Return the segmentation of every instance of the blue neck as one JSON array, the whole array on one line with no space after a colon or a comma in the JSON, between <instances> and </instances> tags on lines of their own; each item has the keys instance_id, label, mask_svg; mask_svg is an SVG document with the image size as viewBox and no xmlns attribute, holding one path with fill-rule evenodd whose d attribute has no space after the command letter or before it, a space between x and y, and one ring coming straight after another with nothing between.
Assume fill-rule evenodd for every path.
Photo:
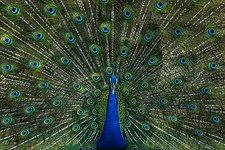
<instances>
[{"instance_id":1,"label":"blue neck","mask_svg":"<svg viewBox=\"0 0 225 150\"><path fill-rule=\"evenodd\" d=\"M110 87L110 89L108 98L107 111L106 118L103 131L101 136L97 144L97 146L98 150L125 150L126 148L126 144L124 140L120 129L118 113L118 106L116 96L116 91L113 93L111 89Z\"/></svg>"}]
</instances>

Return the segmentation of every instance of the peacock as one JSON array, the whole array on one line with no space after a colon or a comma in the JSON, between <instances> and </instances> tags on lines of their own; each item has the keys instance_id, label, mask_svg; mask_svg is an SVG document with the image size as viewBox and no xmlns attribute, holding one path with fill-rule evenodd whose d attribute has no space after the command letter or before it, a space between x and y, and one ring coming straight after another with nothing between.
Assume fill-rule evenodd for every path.
<instances>
[{"instance_id":1,"label":"peacock","mask_svg":"<svg viewBox=\"0 0 225 150\"><path fill-rule=\"evenodd\" d=\"M219 0L17 0L0 0L0 150L7 150L109 150L225 150L225 0Z\"/></svg>"}]
</instances>

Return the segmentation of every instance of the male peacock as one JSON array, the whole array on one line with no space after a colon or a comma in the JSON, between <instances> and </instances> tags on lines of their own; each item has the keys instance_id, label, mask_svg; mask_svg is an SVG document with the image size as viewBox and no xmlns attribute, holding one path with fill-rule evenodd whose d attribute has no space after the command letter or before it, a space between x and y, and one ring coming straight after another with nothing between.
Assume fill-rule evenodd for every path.
<instances>
[{"instance_id":1,"label":"male peacock","mask_svg":"<svg viewBox=\"0 0 225 150\"><path fill-rule=\"evenodd\" d=\"M225 2L221 0L22 0L0 0L0 68L1 72L0 81L0 149L4 150L11 149L24 149L91 150L127 149L138 150L163 149L170 150L209 149L221 150L225 149Z\"/></svg>"}]
</instances>

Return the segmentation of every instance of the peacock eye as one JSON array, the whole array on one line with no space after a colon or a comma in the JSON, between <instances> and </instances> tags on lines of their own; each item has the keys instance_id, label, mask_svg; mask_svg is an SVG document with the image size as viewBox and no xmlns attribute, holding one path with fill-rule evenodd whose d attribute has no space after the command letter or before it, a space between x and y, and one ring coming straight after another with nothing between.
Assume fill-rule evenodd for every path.
<instances>
[{"instance_id":1,"label":"peacock eye","mask_svg":"<svg viewBox=\"0 0 225 150\"><path fill-rule=\"evenodd\" d=\"M16 90L13 94L14 96L18 96L18 92Z\"/></svg>"},{"instance_id":2,"label":"peacock eye","mask_svg":"<svg viewBox=\"0 0 225 150\"><path fill-rule=\"evenodd\" d=\"M143 82L143 84L142 82L140 86L141 88L142 89L146 89L148 87L148 83L147 82Z\"/></svg>"},{"instance_id":3,"label":"peacock eye","mask_svg":"<svg viewBox=\"0 0 225 150\"><path fill-rule=\"evenodd\" d=\"M69 60L67 59L65 59L64 62L66 64L68 64Z\"/></svg>"},{"instance_id":4,"label":"peacock eye","mask_svg":"<svg viewBox=\"0 0 225 150\"><path fill-rule=\"evenodd\" d=\"M215 30L213 28L209 28L211 29L208 29L208 34L210 35L214 35L215 34Z\"/></svg>"},{"instance_id":5,"label":"peacock eye","mask_svg":"<svg viewBox=\"0 0 225 150\"><path fill-rule=\"evenodd\" d=\"M56 12L55 8L53 7L49 7L48 10L49 14L52 15Z\"/></svg>"},{"instance_id":6,"label":"peacock eye","mask_svg":"<svg viewBox=\"0 0 225 150\"><path fill-rule=\"evenodd\" d=\"M80 125L78 124L76 124L72 126L72 130L75 131L79 131L80 129Z\"/></svg>"},{"instance_id":7,"label":"peacock eye","mask_svg":"<svg viewBox=\"0 0 225 150\"><path fill-rule=\"evenodd\" d=\"M98 82L100 81L100 77L101 78L99 73L95 73L91 75L93 76L92 77L93 81Z\"/></svg>"},{"instance_id":8,"label":"peacock eye","mask_svg":"<svg viewBox=\"0 0 225 150\"><path fill-rule=\"evenodd\" d=\"M174 31L174 33L176 36L180 36L182 34L181 29L176 28Z\"/></svg>"},{"instance_id":9,"label":"peacock eye","mask_svg":"<svg viewBox=\"0 0 225 150\"><path fill-rule=\"evenodd\" d=\"M73 85L75 90L77 91L81 89L81 84L77 83L76 83Z\"/></svg>"},{"instance_id":10,"label":"peacock eye","mask_svg":"<svg viewBox=\"0 0 225 150\"><path fill-rule=\"evenodd\" d=\"M11 70L12 66L9 64L8 63L5 67L6 70L9 71Z\"/></svg>"},{"instance_id":11,"label":"peacock eye","mask_svg":"<svg viewBox=\"0 0 225 150\"><path fill-rule=\"evenodd\" d=\"M59 99L55 100L53 103L53 105L58 106L60 106L62 103L63 102Z\"/></svg>"},{"instance_id":12,"label":"peacock eye","mask_svg":"<svg viewBox=\"0 0 225 150\"><path fill-rule=\"evenodd\" d=\"M11 9L11 11L13 14L17 14L19 11L20 10L16 7L14 5Z\"/></svg>"},{"instance_id":13,"label":"peacock eye","mask_svg":"<svg viewBox=\"0 0 225 150\"><path fill-rule=\"evenodd\" d=\"M26 135L27 133L26 129L25 131L24 129L23 134Z\"/></svg>"},{"instance_id":14,"label":"peacock eye","mask_svg":"<svg viewBox=\"0 0 225 150\"><path fill-rule=\"evenodd\" d=\"M93 105L94 104L94 100L92 98L88 98L87 101L88 106L89 105Z\"/></svg>"},{"instance_id":15,"label":"peacock eye","mask_svg":"<svg viewBox=\"0 0 225 150\"><path fill-rule=\"evenodd\" d=\"M126 54L126 50L122 50L121 54L122 53L124 56Z\"/></svg>"},{"instance_id":16,"label":"peacock eye","mask_svg":"<svg viewBox=\"0 0 225 150\"><path fill-rule=\"evenodd\" d=\"M79 150L83 150L83 147L80 147Z\"/></svg>"},{"instance_id":17,"label":"peacock eye","mask_svg":"<svg viewBox=\"0 0 225 150\"><path fill-rule=\"evenodd\" d=\"M125 72L124 77L126 81L130 81L132 78L132 74L130 73L126 73Z\"/></svg>"},{"instance_id":18,"label":"peacock eye","mask_svg":"<svg viewBox=\"0 0 225 150\"><path fill-rule=\"evenodd\" d=\"M5 120L7 123L10 122L10 118L6 118Z\"/></svg>"},{"instance_id":19,"label":"peacock eye","mask_svg":"<svg viewBox=\"0 0 225 150\"><path fill-rule=\"evenodd\" d=\"M93 44L89 46L89 52L94 55L95 55L99 54L100 50L100 48L97 44Z\"/></svg>"},{"instance_id":20,"label":"peacock eye","mask_svg":"<svg viewBox=\"0 0 225 150\"><path fill-rule=\"evenodd\" d=\"M208 93L209 91L210 90L206 87L205 87L201 90L203 90L203 93Z\"/></svg>"},{"instance_id":21,"label":"peacock eye","mask_svg":"<svg viewBox=\"0 0 225 150\"><path fill-rule=\"evenodd\" d=\"M150 34L146 34L145 37L145 39L149 41L151 39L151 35Z\"/></svg>"},{"instance_id":22,"label":"peacock eye","mask_svg":"<svg viewBox=\"0 0 225 150\"><path fill-rule=\"evenodd\" d=\"M97 89L94 91L94 95L97 97L98 97L102 94L101 90Z\"/></svg>"},{"instance_id":23,"label":"peacock eye","mask_svg":"<svg viewBox=\"0 0 225 150\"><path fill-rule=\"evenodd\" d=\"M70 36L69 39L70 42L73 42L74 41L74 37Z\"/></svg>"},{"instance_id":24,"label":"peacock eye","mask_svg":"<svg viewBox=\"0 0 225 150\"><path fill-rule=\"evenodd\" d=\"M179 79L174 79L173 82L175 85L181 84L182 81Z\"/></svg>"},{"instance_id":25,"label":"peacock eye","mask_svg":"<svg viewBox=\"0 0 225 150\"><path fill-rule=\"evenodd\" d=\"M217 67L216 63L209 63L209 65L208 65L210 69L217 69Z\"/></svg>"},{"instance_id":26,"label":"peacock eye","mask_svg":"<svg viewBox=\"0 0 225 150\"><path fill-rule=\"evenodd\" d=\"M34 62L34 66L38 66L39 63L38 62Z\"/></svg>"},{"instance_id":27,"label":"peacock eye","mask_svg":"<svg viewBox=\"0 0 225 150\"><path fill-rule=\"evenodd\" d=\"M10 44L11 42L11 38L7 37L6 37L4 41L5 41L6 44Z\"/></svg>"},{"instance_id":28,"label":"peacock eye","mask_svg":"<svg viewBox=\"0 0 225 150\"><path fill-rule=\"evenodd\" d=\"M44 119L44 123L45 125L49 125L53 123L53 118L49 117L48 117Z\"/></svg>"},{"instance_id":29,"label":"peacock eye","mask_svg":"<svg viewBox=\"0 0 225 150\"><path fill-rule=\"evenodd\" d=\"M178 119L174 116L169 116L169 120L173 122L176 122L177 120Z\"/></svg>"},{"instance_id":30,"label":"peacock eye","mask_svg":"<svg viewBox=\"0 0 225 150\"><path fill-rule=\"evenodd\" d=\"M160 104L165 105L167 102L167 100L163 98L159 100Z\"/></svg>"},{"instance_id":31,"label":"peacock eye","mask_svg":"<svg viewBox=\"0 0 225 150\"><path fill-rule=\"evenodd\" d=\"M203 133L200 129L196 129L195 132L196 135L198 136L202 136L203 134Z\"/></svg>"},{"instance_id":32,"label":"peacock eye","mask_svg":"<svg viewBox=\"0 0 225 150\"><path fill-rule=\"evenodd\" d=\"M104 27L103 30L104 33L108 33L109 31L107 27Z\"/></svg>"},{"instance_id":33,"label":"peacock eye","mask_svg":"<svg viewBox=\"0 0 225 150\"><path fill-rule=\"evenodd\" d=\"M157 8L160 9L163 7L163 3L161 2L157 2L156 5Z\"/></svg>"},{"instance_id":34,"label":"peacock eye","mask_svg":"<svg viewBox=\"0 0 225 150\"><path fill-rule=\"evenodd\" d=\"M95 122L94 121L91 125L92 130L93 129L97 129L98 128L98 124Z\"/></svg>"},{"instance_id":35,"label":"peacock eye","mask_svg":"<svg viewBox=\"0 0 225 150\"><path fill-rule=\"evenodd\" d=\"M69 36L68 38L70 42L72 42L76 39L72 36Z\"/></svg>"},{"instance_id":36,"label":"peacock eye","mask_svg":"<svg viewBox=\"0 0 225 150\"><path fill-rule=\"evenodd\" d=\"M80 109L78 112L78 114L84 114L84 110Z\"/></svg>"},{"instance_id":37,"label":"peacock eye","mask_svg":"<svg viewBox=\"0 0 225 150\"><path fill-rule=\"evenodd\" d=\"M76 19L77 22L82 22L83 21L83 17L82 16L78 16Z\"/></svg>"},{"instance_id":38,"label":"peacock eye","mask_svg":"<svg viewBox=\"0 0 225 150\"><path fill-rule=\"evenodd\" d=\"M158 58L155 56L150 56L148 60L148 64L151 66L153 66L157 64L158 62Z\"/></svg>"},{"instance_id":39,"label":"peacock eye","mask_svg":"<svg viewBox=\"0 0 225 150\"><path fill-rule=\"evenodd\" d=\"M125 96L129 95L129 90L125 88L123 90L123 96Z\"/></svg>"},{"instance_id":40,"label":"peacock eye","mask_svg":"<svg viewBox=\"0 0 225 150\"><path fill-rule=\"evenodd\" d=\"M136 99L135 98L131 98L129 102L131 105L137 104L136 103Z\"/></svg>"},{"instance_id":41,"label":"peacock eye","mask_svg":"<svg viewBox=\"0 0 225 150\"><path fill-rule=\"evenodd\" d=\"M199 134L202 132L199 130L197 130L196 133Z\"/></svg>"},{"instance_id":42,"label":"peacock eye","mask_svg":"<svg viewBox=\"0 0 225 150\"><path fill-rule=\"evenodd\" d=\"M130 19L132 17L133 13L133 9L130 7L125 7L123 11L123 15L125 18L126 19Z\"/></svg>"},{"instance_id":43,"label":"peacock eye","mask_svg":"<svg viewBox=\"0 0 225 150\"><path fill-rule=\"evenodd\" d=\"M105 22L101 24L100 27L101 32L105 34L103 35L108 35L109 31L110 33L111 28L110 24L107 22Z\"/></svg>"},{"instance_id":44,"label":"peacock eye","mask_svg":"<svg viewBox=\"0 0 225 150\"><path fill-rule=\"evenodd\" d=\"M48 83L44 81L45 82L40 82L38 86L40 87L38 88L46 89L48 87Z\"/></svg>"},{"instance_id":45,"label":"peacock eye","mask_svg":"<svg viewBox=\"0 0 225 150\"><path fill-rule=\"evenodd\" d=\"M4 125L9 125L13 122L13 118L9 117L6 117L1 119L1 123Z\"/></svg>"},{"instance_id":46,"label":"peacock eye","mask_svg":"<svg viewBox=\"0 0 225 150\"><path fill-rule=\"evenodd\" d=\"M26 107L25 110L26 113L29 114L33 113L35 110L36 109L32 106L28 106L30 107Z\"/></svg>"},{"instance_id":47,"label":"peacock eye","mask_svg":"<svg viewBox=\"0 0 225 150\"><path fill-rule=\"evenodd\" d=\"M43 38L43 34L41 33L37 33L37 37L38 39L42 39Z\"/></svg>"},{"instance_id":48,"label":"peacock eye","mask_svg":"<svg viewBox=\"0 0 225 150\"><path fill-rule=\"evenodd\" d=\"M139 114L143 114L144 113L143 109L139 108L138 111Z\"/></svg>"},{"instance_id":49,"label":"peacock eye","mask_svg":"<svg viewBox=\"0 0 225 150\"><path fill-rule=\"evenodd\" d=\"M149 61L152 65L154 63L154 59L152 58L150 58Z\"/></svg>"},{"instance_id":50,"label":"peacock eye","mask_svg":"<svg viewBox=\"0 0 225 150\"><path fill-rule=\"evenodd\" d=\"M21 131L20 134L21 137L25 137L29 135L29 130L25 129Z\"/></svg>"},{"instance_id":51,"label":"peacock eye","mask_svg":"<svg viewBox=\"0 0 225 150\"><path fill-rule=\"evenodd\" d=\"M45 83L42 83L42 86L45 87L47 86L47 83L43 82Z\"/></svg>"},{"instance_id":52,"label":"peacock eye","mask_svg":"<svg viewBox=\"0 0 225 150\"><path fill-rule=\"evenodd\" d=\"M127 54L129 50L130 49L126 46L124 45L122 46L121 46L119 50L120 56L125 57Z\"/></svg>"},{"instance_id":53,"label":"peacock eye","mask_svg":"<svg viewBox=\"0 0 225 150\"><path fill-rule=\"evenodd\" d=\"M36 67L39 67L39 62L36 61L32 64Z\"/></svg>"},{"instance_id":54,"label":"peacock eye","mask_svg":"<svg viewBox=\"0 0 225 150\"><path fill-rule=\"evenodd\" d=\"M131 15L131 12L127 11L126 13L125 11L125 16L128 17L132 16Z\"/></svg>"},{"instance_id":55,"label":"peacock eye","mask_svg":"<svg viewBox=\"0 0 225 150\"><path fill-rule=\"evenodd\" d=\"M11 95L11 98L15 98L20 96L20 92L17 90L13 90L15 91L12 91L10 95Z\"/></svg>"},{"instance_id":56,"label":"peacock eye","mask_svg":"<svg viewBox=\"0 0 225 150\"><path fill-rule=\"evenodd\" d=\"M197 109L197 105L193 103L189 103L188 106L188 108L192 110L196 110Z\"/></svg>"},{"instance_id":57,"label":"peacock eye","mask_svg":"<svg viewBox=\"0 0 225 150\"><path fill-rule=\"evenodd\" d=\"M211 122L215 123L219 123L220 122L220 118L217 116L214 115L210 117Z\"/></svg>"},{"instance_id":58,"label":"peacock eye","mask_svg":"<svg viewBox=\"0 0 225 150\"><path fill-rule=\"evenodd\" d=\"M98 52L97 48L93 48L92 52L96 54Z\"/></svg>"},{"instance_id":59,"label":"peacock eye","mask_svg":"<svg viewBox=\"0 0 225 150\"><path fill-rule=\"evenodd\" d=\"M186 60L185 58L181 58L180 61L181 64L185 64Z\"/></svg>"},{"instance_id":60,"label":"peacock eye","mask_svg":"<svg viewBox=\"0 0 225 150\"><path fill-rule=\"evenodd\" d=\"M70 64L71 60L69 58L65 57L61 57L61 63L65 65L66 65Z\"/></svg>"},{"instance_id":61,"label":"peacock eye","mask_svg":"<svg viewBox=\"0 0 225 150\"><path fill-rule=\"evenodd\" d=\"M142 127L144 130L149 130L150 128L151 127L147 124L143 124Z\"/></svg>"},{"instance_id":62,"label":"peacock eye","mask_svg":"<svg viewBox=\"0 0 225 150\"><path fill-rule=\"evenodd\" d=\"M217 66L215 64L211 64L210 66L211 68L215 68Z\"/></svg>"}]
</instances>

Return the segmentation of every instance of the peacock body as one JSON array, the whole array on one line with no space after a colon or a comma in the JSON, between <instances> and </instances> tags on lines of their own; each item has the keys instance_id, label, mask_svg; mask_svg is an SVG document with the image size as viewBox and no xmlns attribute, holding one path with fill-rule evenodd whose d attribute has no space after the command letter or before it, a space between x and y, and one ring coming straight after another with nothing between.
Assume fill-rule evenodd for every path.
<instances>
[{"instance_id":1,"label":"peacock body","mask_svg":"<svg viewBox=\"0 0 225 150\"><path fill-rule=\"evenodd\" d=\"M221 150L225 149L225 30L225 2L220 0L26 0L20 1L0 0L0 84L0 149L4 150L11 149L45 149L70 150L74 149L83 150L117 150L121 149L144 150L159 149L172 150L207 149Z\"/></svg>"}]
</instances>

